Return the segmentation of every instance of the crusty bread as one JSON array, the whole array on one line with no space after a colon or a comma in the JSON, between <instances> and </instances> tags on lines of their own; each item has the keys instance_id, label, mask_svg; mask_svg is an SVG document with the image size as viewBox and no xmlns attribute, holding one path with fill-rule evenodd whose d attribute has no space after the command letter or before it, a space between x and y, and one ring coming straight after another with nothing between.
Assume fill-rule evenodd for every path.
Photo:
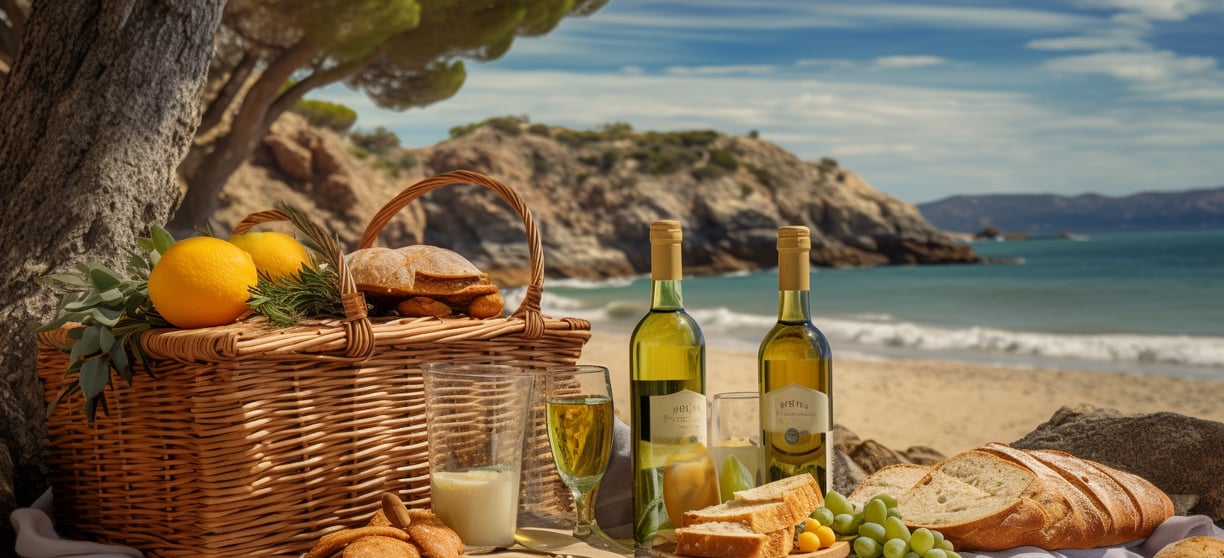
<instances>
[{"instance_id":1,"label":"crusty bread","mask_svg":"<svg viewBox=\"0 0 1224 558\"><path fill-rule=\"evenodd\" d=\"M882 493L888 494L896 497L904 493L914 486L932 470L930 466L907 463L899 463L880 468L861 483L847 496L847 500L857 506L862 507L873 497Z\"/></svg>"},{"instance_id":2,"label":"crusty bread","mask_svg":"<svg viewBox=\"0 0 1224 558\"><path fill-rule=\"evenodd\" d=\"M1103 542L1097 537L1107 535L1110 525L1104 510L1098 507L1094 500L1077 487L1069 482L1060 474L1026 452L1003 444L991 443L984 447L985 451L1001 456L1025 467L1037 475L1037 481L1025 495L1038 503L1047 515L1040 537L1045 542L1043 548L1088 548L1112 544L1116 541Z\"/></svg>"},{"instance_id":3,"label":"crusty bread","mask_svg":"<svg viewBox=\"0 0 1224 558\"><path fill-rule=\"evenodd\" d=\"M1224 557L1224 540L1208 536L1199 535L1190 537L1168 544L1156 553L1152 558L1219 558Z\"/></svg>"},{"instance_id":4,"label":"crusty bread","mask_svg":"<svg viewBox=\"0 0 1224 558\"><path fill-rule=\"evenodd\" d=\"M427 245L411 245L394 249L374 247L357 250L346 256L346 262L358 289L371 295L401 298L413 296L473 296L497 292L497 287L488 281L488 276L464 257L448 249Z\"/></svg>"},{"instance_id":5,"label":"crusty bread","mask_svg":"<svg viewBox=\"0 0 1224 558\"><path fill-rule=\"evenodd\" d=\"M1141 519L1137 531L1149 534L1175 513L1172 502L1166 495L1145 479L1134 474L1113 468L1091 461L1085 462L1117 481L1127 494Z\"/></svg>"},{"instance_id":6,"label":"crusty bread","mask_svg":"<svg viewBox=\"0 0 1224 558\"><path fill-rule=\"evenodd\" d=\"M961 548L961 542L993 537L991 541L999 548L1017 546L1043 526L1046 516L1042 509L1022 497L1037 476L1021 466L980 451L970 450L956 455L937 465L912 489L898 496L900 514L911 528L925 527L939 530Z\"/></svg>"},{"instance_id":7,"label":"crusty bread","mask_svg":"<svg viewBox=\"0 0 1224 558\"><path fill-rule=\"evenodd\" d=\"M938 464L907 490L891 493L898 498L900 514L911 528L925 527L939 530L958 547L967 550L996 550L1029 545L1047 549L1078 549L1114 545L1147 536L1174 512L1168 496L1143 478L1055 450L1019 450L1002 443L992 443L954 455ZM876 487L904 485L906 472L884 470L878 472L887 478L866 480L863 484Z\"/></svg>"},{"instance_id":8,"label":"crusty bread","mask_svg":"<svg viewBox=\"0 0 1224 558\"><path fill-rule=\"evenodd\" d=\"M788 509L793 518L792 525L796 524L804 518L808 517L817 508L823 504L823 499L818 482L812 475L804 473L775 481L750 489L733 492L734 500L747 504L756 503L782 502Z\"/></svg>"},{"instance_id":9,"label":"crusty bread","mask_svg":"<svg viewBox=\"0 0 1224 558\"><path fill-rule=\"evenodd\" d=\"M794 540L794 530L792 526L766 533L755 532L745 524L736 522L711 522L682 527L675 529L677 555L711 558L780 558L788 555L793 548Z\"/></svg>"},{"instance_id":10,"label":"crusty bread","mask_svg":"<svg viewBox=\"0 0 1224 558\"><path fill-rule=\"evenodd\" d=\"M1027 453L1061 475L1090 499L1094 507L1102 511L1106 532L1132 533L1139 529L1142 522L1142 511L1133 505L1130 494L1113 478L1088 462L1061 451L1045 450L1034 450Z\"/></svg>"},{"instance_id":11,"label":"crusty bread","mask_svg":"<svg viewBox=\"0 0 1224 558\"><path fill-rule=\"evenodd\" d=\"M356 540L346 546L340 554L340 558L421 558L420 550L412 543L384 536L368 536Z\"/></svg>"},{"instance_id":12,"label":"crusty bread","mask_svg":"<svg viewBox=\"0 0 1224 558\"><path fill-rule=\"evenodd\" d=\"M684 512L682 524L688 526L704 523L721 523L730 522L743 524L756 533L766 533L789 527L793 527L802 520L802 517L797 517L792 508L782 501L758 502L749 502L732 500L725 503L696 510Z\"/></svg>"},{"instance_id":13,"label":"crusty bread","mask_svg":"<svg viewBox=\"0 0 1224 558\"><path fill-rule=\"evenodd\" d=\"M683 513L682 527L675 530L677 541L676 554L709 558L778 558L788 555L794 546L795 526L811 515L824 501L817 482L809 473L783 479L750 489L735 492L731 501Z\"/></svg>"}]
</instances>

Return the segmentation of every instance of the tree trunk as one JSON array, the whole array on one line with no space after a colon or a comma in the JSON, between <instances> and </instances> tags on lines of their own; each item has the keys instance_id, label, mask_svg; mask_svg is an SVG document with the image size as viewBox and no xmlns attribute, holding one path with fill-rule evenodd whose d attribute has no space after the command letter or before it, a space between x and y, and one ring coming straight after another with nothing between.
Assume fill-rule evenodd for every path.
<instances>
[{"instance_id":1,"label":"tree trunk","mask_svg":"<svg viewBox=\"0 0 1224 558\"><path fill-rule=\"evenodd\" d=\"M209 104L202 117L200 125L196 133L200 135L206 134L223 121L225 115L241 92L256 66L259 59L256 55L250 52L246 52L230 72L225 83L216 96Z\"/></svg>"},{"instance_id":2,"label":"tree trunk","mask_svg":"<svg viewBox=\"0 0 1224 558\"><path fill-rule=\"evenodd\" d=\"M227 180L252 153L261 137L269 130L279 113L272 114L270 109L278 97L281 88L297 69L307 64L318 52L318 48L306 43L299 43L285 51L267 67L243 97L239 110L232 119L227 133L218 137L210 147L196 147L210 150L196 165L190 175L186 177L187 187L183 202L168 225L169 231L176 235L205 228L218 205L218 197Z\"/></svg>"},{"instance_id":3,"label":"tree trunk","mask_svg":"<svg viewBox=\"0 0 1224 558\"><path fill-rule=\"evenodd\" d=\"M200 98L212 50L212 37L220 21L224 0L111 0L107 2L36 2L26 26L22 46L0 98L0 234L0 315L0 337L6 344L0 357L0 452L11 458L12 473L0 479L0 547L5 554L13 548L9 512L16 506L28 505L48 487L42 463L46 440L43 393L35 368L35 345L29 326L52 319L56 294L35 283L40 275L65 270L82 261L95 260L122 270L137 237L147 235L150 224L165 223L179 194L174 171L187 152L199 118Z\"/></svg>"}]
</instances>

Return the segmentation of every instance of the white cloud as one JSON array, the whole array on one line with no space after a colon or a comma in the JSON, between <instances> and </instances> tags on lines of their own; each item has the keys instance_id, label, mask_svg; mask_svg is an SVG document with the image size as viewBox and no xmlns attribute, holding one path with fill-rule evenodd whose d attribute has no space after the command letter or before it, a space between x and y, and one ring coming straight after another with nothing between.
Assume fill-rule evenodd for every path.
<instances>
[{"instance_id":1,"label":"white cloud","mask_svg":"<svg viewBox=\"0 0 1224 558\"><path fill-rule=\"evenodd\" d=\"M1108 35L1088 36L1077 36L1057 38L1035 39L1026 44L1027 48L1038 50L1066 51L1071 50L1100 50L1135 49L1147 47L1147 43L1138 37L1127 33L1116 33Z\"/></svg>"},{"instance_id":2,"label":"white cloud","mask_svg":"<svg viewBox=\"0 0 1224 558\"><path fill-rule=\"evenodd\" d=\"M876 68L886 69L915 68L934 66L948 63L947 59L938 56L920 55L913 55L903 56L900 55L896 56L888 56L876 58L873 64Z\"/></svg>"},{"instance_id":3,"label":"white cloud","mask_svg":"<svg viewBox=\"0 0 1224 558\"><path fill-rule=\"evenodd\" d=\"M1057 58L1046 62L1043 67L1056 72L1087 74L1104 74L1123 81L1147 83L1167 84L1189 79L1210 88L1224 88L1224 82L1213 58L1200 56L1182 56L1170 51L1144 51L1140 52L1102 52L1076 56Z\"/></svg>"},{"instance_id":4,"label":"white cloud","mask_svg":"<svg viewBox=\"0 0 1224 558\"><path fill-rule=\"evenodd\" d=\"M763 64L761 65L736 65L714 66L677 66L669 67L664 70L665 73L675 75L760 75L773 73L778 69L772 65Z\"/></svg>"},{"instance_id":5,"label":"white cloud","mask_svg":"<svg viewBox=\"0 0 1224 558\"><path fill-rule=\"evenodd\" d=\"M1134 13L1149 20L1182 21L1195 14L1210 10L1217 10L1224 9L1224 3L1217 0L1081 0L1077 3L1082 6L1101 9L1115 9Z\"/></svg>"},{"instance_id":6,"label":"white cloud","mask_svg":"<svg viewBox=\"0 0 1224 558\"><path fill-rule=\"evenodd\" d=\"M1014 29L1044 31L1078 29L1091 22L1091 18L1058 12L1027 9L955 6L930 4L863 2L830 3L822 2L811 2L812 10L852 20L864 26L875 26L882 22L899 22L935 28Z\"/></svg>"},{"instance_id":7,"label":"white cloud","mask_svg":"<svg viewBox=\"0 0 1224 558\"><path fill-rule=\"evenodd\" d=\"M795 62L796 67L811 67L837 69L848 69L856 67L858 64L851 60L845 59L802 59Z\"/></svg>"}]
</instances>

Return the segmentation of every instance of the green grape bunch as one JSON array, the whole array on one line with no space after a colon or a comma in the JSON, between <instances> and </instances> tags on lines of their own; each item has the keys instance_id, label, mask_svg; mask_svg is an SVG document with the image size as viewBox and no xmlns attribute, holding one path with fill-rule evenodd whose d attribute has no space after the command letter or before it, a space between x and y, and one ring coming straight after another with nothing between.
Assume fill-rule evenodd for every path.
<instances>
[{"instance_id":1,"label":"green grape bunch","mask_svg":"<svg viewBox=\"0 0 1224 558\"><path fill-rule=\"evenodd\" d=\"M904 522L895 497L884 493L874 496L859 508L843 495L831 489L826 495L824 505L814 511L810 516L823 525L829 526L840 540L850 542L855 554L860 558L960 558L952 542L944 538L943 534L936 530L925 528L911 530Z\"/></svg>"}]
</instances>

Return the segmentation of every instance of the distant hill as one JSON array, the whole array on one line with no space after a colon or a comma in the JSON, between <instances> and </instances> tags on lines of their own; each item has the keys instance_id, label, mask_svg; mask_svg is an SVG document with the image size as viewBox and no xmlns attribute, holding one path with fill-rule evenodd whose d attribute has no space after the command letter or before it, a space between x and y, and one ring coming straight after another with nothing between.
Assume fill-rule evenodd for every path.
<instances>
[{"instance_id":1,"label":"distant hill","mask_svg":"<svg viewBox=\"0 0 1224 558\"><path fill-rule=\"evenodd\" d=\"M1142 193L1121 197L1112 197L1090 194L1069 197L1043 194L959 195L917 206L922 215L940 230L972 233L991 227L1003 233L1024 233L1035 236L1052 236L1061 233L1089 233L1158 230L1207 229L1224 228L1224 187L1178 192Z\"/></svg>"}]
</instances>

